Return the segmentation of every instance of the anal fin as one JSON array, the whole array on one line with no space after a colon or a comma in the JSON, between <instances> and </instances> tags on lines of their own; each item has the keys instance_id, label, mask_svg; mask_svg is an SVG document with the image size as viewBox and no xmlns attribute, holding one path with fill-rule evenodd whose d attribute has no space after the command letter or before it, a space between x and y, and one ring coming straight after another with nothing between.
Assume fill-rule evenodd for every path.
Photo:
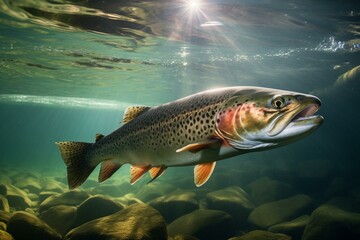
<instances>
[{"instance_id":1,"label":"anal fin","mask_svg":"<svg viewBox=\"0 0 360 240\"><path fill-rule=\"evenodd\" d=\"M136 166L131 166L130 171L131 178L130 179L130 184L132 185L136 183L151 167L150 165L148 166L140 166L142 167Z\"/></svg>"},{"instance_id":2,"label":"anal fin","mask_svg":"<svg viewBox=\"0 0 360 240\"><path fill-rule=\"evenodd\" d=\"M152 179L147 183L149 183L153 181L157 178L161 176L167 168L166 166L161 166L157 167L152 167L149 171L150 175Z\"/></svg>"},{"instance_id":3,"label":"anal fin","mask_svg":"<svg viewBox=\"0 0 360 240\"><path fill-rule=\"evenodd\" d=\"M212 174L216 165L216 163L215 161L213 162L198 164L196 165L194 169L194 182L197 187L199 187L206 183Z\"/></svg>"},{"instance_id":4,"label":"anal fin","mask_svg":"<svg viewBox=\"0 0 360 240\"><path fill-rule=\"evenodd\" d=\"M103 161L101 164L100 172L99 173L98 180L100 183L106 180L112 176L122 165L123 164L120 164L111 160L106 160L108 161Z\"/></svg>"}]
</instances>

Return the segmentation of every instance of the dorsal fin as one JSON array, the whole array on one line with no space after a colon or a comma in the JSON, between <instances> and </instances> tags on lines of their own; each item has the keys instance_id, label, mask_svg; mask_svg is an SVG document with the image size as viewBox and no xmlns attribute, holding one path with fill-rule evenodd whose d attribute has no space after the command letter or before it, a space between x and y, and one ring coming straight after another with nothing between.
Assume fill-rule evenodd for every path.
<instances>
[{"instance_id":1,"label":"dorsal fin","mask_svg":"<svg viewBox=\"0 0 360 240\"><path fill-rule=\"evenodd\" d=\"M105 136L103 134L97 133L95 136L95 142L97 142L103 138Z\"/></svg>"},{"instance_id":2,"label":"dorsal fin","mask_svg":"<svg viewBox=\"0 0 360 240\"><path fill-rule=\"evenodd\" d=\"M124 124L129 122L136 118L137 117L151 108L152 107L142 106L134 106L132 107L128 107L125 111L124 118L123 116L123 121L122 121Z\"/></svg>"}]
</instances>

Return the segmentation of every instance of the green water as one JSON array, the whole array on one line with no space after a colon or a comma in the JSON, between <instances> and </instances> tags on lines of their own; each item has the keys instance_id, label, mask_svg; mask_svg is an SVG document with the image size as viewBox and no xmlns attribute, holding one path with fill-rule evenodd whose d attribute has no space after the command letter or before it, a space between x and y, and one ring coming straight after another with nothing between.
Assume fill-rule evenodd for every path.
<instances>
[{"instance_id":1,"label":"green water","mask_svg":"<svg viewBox=\"0 0 360 240\"><path fill-rule=\"evenodd\" d=\"M359 155L359 135L360 45L360 4L356 1L257 1L202 1L196 9L191 9L187 1L85 1L5 0L0 2L0 168L30 169L35 172L45 171L60 175L65 184L66 169L54 141L74 141L93 142L97 133L108 134L119 127L126 107L136 105L156 106L200 91L227 86L261 86L314 94L321 99L322 105L319 113L325 117L324 124L314 133L300 141L279 149L239 156L219 163L214 175L237 169L251 172L246 177L236 178L236 174L229 178L215 177L209 180L209 189L215 190L226 186L246 184L261 177L268 177L291 184L301 192L316 198L317 207L327 199L320 193L335 178L344 179L347 187L342 196L348 196L349 190L358 187ZM319 160L326 161L332 170L327 172L326 180L312 184L294 176L287 169L296 169L299 163ZM193 167L170 169L159 179L159 183L170 184L175 188L178 181L184 180L194 192L198 191L191 183ZM127 165L115 174L114 178L127 182L129 169ZM134 192L146 186L145 182L134 188ZM352 73L344 77L340 76L353 69Z\"/></svg>"}]
</instances>

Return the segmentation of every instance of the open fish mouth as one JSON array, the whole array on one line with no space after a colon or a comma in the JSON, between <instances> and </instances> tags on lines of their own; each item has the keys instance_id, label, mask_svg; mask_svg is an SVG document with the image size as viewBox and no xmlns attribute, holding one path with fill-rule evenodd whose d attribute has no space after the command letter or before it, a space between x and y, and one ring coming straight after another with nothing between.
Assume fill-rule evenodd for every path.
<instances>
[{"instance_id":1,"label":"open fish mouth","mask_svg":"<svg viewBox=\"0 0 360 240\"><path fill-rule=\"evenodd\" d=\"M298 139L302 138L317 129L323 122L324 118L319 115L313 115L319 110L321 103L311 103L303 108L296 114L292 118L283 130L278 134L273 136L273 141L286 141L291 142Z\"/></svg>"},{"instance_id":2,"label":"open fish mouth","mask_svg":"<svg viewBox=\"0 0 360 240\"><path fill-rule=\"evenodd\" d=\"M307 106L300 111L291 119L290 123L299 122L308 120L315 119L322 116L317 115L313 115L319 110L321 104L315 103L314 103Z\"/></svg>"}]
</instances>

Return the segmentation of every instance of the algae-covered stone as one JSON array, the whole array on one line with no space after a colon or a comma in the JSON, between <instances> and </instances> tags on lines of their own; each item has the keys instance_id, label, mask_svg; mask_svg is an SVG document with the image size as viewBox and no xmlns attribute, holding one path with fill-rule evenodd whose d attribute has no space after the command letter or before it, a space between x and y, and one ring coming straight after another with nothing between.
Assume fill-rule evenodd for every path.
<instances>
[{"instance_id":1,"label":"algae-covered stone","mask_svg":"<svg viewBox=\"0 0 360 240\"><path fill-rule=\"evenodd\" d=\"M23 210L32 206L32 202L25 191L22 190L11 184L0 184L0 188L2 192L5 192L1 195L4 195L8 201L9 205L14 208L17 209Z\"/></svg>"},{"instance_id":2,"label":"algae-covered stone","mask_svg":"<svg viewBox=\"0 0 360 240\"><path fill-rule=\"evenodd\" d=\"M184 235L188 235L196 237L200 239L215 240L221 239L225 239L233 235L235 231L234 222L233 218L227 213L223 211L215 210L210 210L200 209L192 212L177 219L170 224L169 223L168 230L169 236Z\"/></svg>"},{"instance_id":3,"label":"algae-covered stone","mask_svg":"<svg viewBox=\"0 0 360 240\"><path fill-rule=\"evenodd\" d=\"M253 203L249 199L248 194L241 188L237 186L232 186L217 191L211 192L206 195L207 204L209 209L220 210L226 212L232 216L239 225L246 220L249 214L254 207Z\"/></svg>"},{"instance_id":4,"label":"algae-covered stone","mask_svg":"<svg viewBox=\"0 0 360 240\"><path fill-rule=\"evenodd\" d=\"M272 202L261 205L255 208L250 214L247 220L252 224L258 227L265 229L275 224L287 221L298 216L305 214L307 209L310 207L312 200L309 196L301 194L292 197Z\"/></svg>"},{"instance_id":5,"label":"algae-covered stone","mask_svg":"<svg viewBox=\"0 0 360 240\"><path fill-rule=\"evenodd\" d=\"M306 161L299 161L295 169L295 176L298 178L297 181L299 183L296 187L303 190L307 192L311 192L312 191L316 192L320 189L325 189L331 179L332 172L334 171L334 166L332 161L319 159L313 159Z\"/></svg>"},{"instance_id":6,"label":"algae-covered stone","mask_svg":"<svg viewBox=\"0 0 360 240\"><path fill-rule=\"evenodd\" d=\"M10 210L9 204L8 201L4 196L0 195L0 210L7 212L11 211Z\"/></svg>"},{"instance_id":7,"label":"algae-covered stone","mask_svg":"<svg viewBox=\"0 0 360 240\"><path fill-rule=\"evenodd\" d=\"M47 210L41 213L40 218L42 220L45 222L63 236L69 231L73 228L73 225L75 221L77 212L77 208L73 206L62 205L58 205L50 208Z\"/></svg>"},{"instance_id":8,"label":"algae-covered stone","mask_svg":"<svg viewBox=\"0 0 360 240\"><path fill-rule=\"evenodd\" d=\"M5 184L12 184L12 180L7 176L4 174L0 173L0 183ZM0 190L0 194L2 194L1 192Z\"/></svg>"},{"instance_id":9,"label":"algae-covered stone","mask_svg":"<svg viewBox=\"0 0 360 240\"><path fill-rule=\"evenodd\" d=\"M43 182L42 189L42 191L48 191L53 192L62 193L66 191L67 191L68 187L63 183L55 180L51 178L45 178Z\"/></svg>"},{"instance_id":10,"label":"algae-covered stone","mask_svg":"<svg viewBox=\"0 0 360 240\"><path fill-rule=\"evenodd\" d=\"M166 223L160 213L153 208L145 204L134 204L114 214L88 222L72 230L65 236L64 240L89 240L93 239L100 240L110 240L108 239L117 240L151 240L155 239L160 240L166 240L167 236Z\"/></svg>"},{"instance_id":11,"label":"algae-covered stone","mask_svg":"<svg viewBox=\"0 0 360 240\"><path fill-rule=\"evenodd\" d=\"M177 236L172 236L167 239L169 240L200 240L197 238L192 236L186 235L175 235Z\"/></svg>"},{"instance_id":12,"label":"algae-covered stone","mask_svg":"<svg viewBox=\"0 0 360 240\"><path fill-rule=\"evenodd\" d=\"M289 240L293 239L291 237L284 234L274 233L266 231L260 230L256 230L243 234L245 235L238 237L234 237L227 240Z\"/></svg>"},{"instance_id":13,"label":"algae-covered stone","mask_svg":"<svg viewBox=\"0 0 360 240\"><path fill-rule=\"evenodd\" d=\"M136 197L144 202L147 202L158 197L166 195L176 190L177 188L173 185L167 183L161 182L162 183L156 182L151 182L153 183L142 186L138 192L137 191Z\"/></svg>"},{"instance_id":14,"label":"algae-covered stone","mask_svg":"<svg viewBox=\"0 0 360 240\"><path fill-rule=\"evenodd\" d=\"M12 214L8 212L6 212L2 210L0 210L0 222L2 222L7 223L10 218Z\"/></svg>"},{"instance_id":15,"label":"algae-covered stone","mask_svg":"<svg viewBox=\"0 0 360 240\"><path fill-rule=\"evenodd\" d=\"M22 211L18 211L20 212L15 212L9 220L7 226L7 232L11 234L16 240L42 239L51 240L61 240L61 236L47 224L35 216L29 213Z\"/></svg>"},{"instance_id":16,"label":"algae-covered stone","mask_svg":"<svg viewBox=\"0 0 360 240\"><path fill-rule=\"evenodd\" d=\"M83 191L79 190L73 190L61 194L53 195L44 200L40 205L40 212L41 212L51 207L58 205L63 205L76 206L80 204L87 199L87 198L91 196L87 193Z\"/></svg>"},{"instance_id":17,"label":"algae-covered stone","mask_svg":"<svg viewBox=\"0 0 360 240\"><path fill-rule=\"evenodd\" d=\"M260 205L266 203L289 197L294 195L295 191L292 186L286 183L268 178L267 177L263 177L249 184L246 188L252 200L256 205Z\"/></svg>"},{"instance_id":18,"label":"algae-covered stone","mask_svg":"<svg viewBox=\"0 0 360 240\"><path fill-rule=\"evenodd\" d=\"M56 192L47 191L43 191L38 194L40 204L42 202L47 198L53 195L57 195L60 193Z\"/></svg>"},{"instance_id":19,"label":"algae-covered stone","mask_svg":"<svg viewBox=\"0 0 360 240\"><path fill-rule=\"evenodd\" d=\"M189 213L199 208L199 204L194 192L182 191L178 191L172 193L165 196L159 197L147 203L156 209L160 212L167 222L170 222L177 218L181 216Z\"/></svg>"},{"instance_id":20,"label":"algae-covered stone","mask_svg":"<svg viewBox=\"0 0 360 240\"><path fill-rule=\"evenodd\" d=\"M123 206L129 206L136 203L143 203L144 205L144 202L137 198L134 194L130 193L121 197L113 198L111 199L114 201Z\"/></svg>"},{"instance_id":21,"label":"algae-covered stone","mask_svg":"<svg viewBox=\"0 0 360 240\"><path fill-rule=\"evenodd\" d=\"M330 199L326 202L326 204L333 205L337 207L346 211L360 213L360 199L358 200L345 196L341 196L343 197L334 197Z\"/></svg>"},{"instance_id":22,"label":"algae-covered stone","mask_svg":"<svg viewBox=\"0 0 360 240\"><path fill-rule=\"evenodd\" d=\"M128 182L124 182L120 184L111 184L113 185L105 184L101 184L100 186L98 182L97 185L97 186L90 189L89 190L90 193L95 195L97 194L104 195L108 195L114 197L120 197L130 192L134 191L134 187Z\"/></svg>"},{"instance_id":23,"label":"algae-covered stone","mask_svg":"<svg viewBox=\"0 0 360 240\"><path fill-rule=\"evenodd\" d=\"M0 222L0 230L6 231L4 230L6 230L6 224L4 222ZM1 238L0 237L0 239L1 239Z\"/></svg>"},{"instance_id":24,"label":"algae-covered stone","mask_svg":"<svg viewBox=\"0 0 360 240\"><path fill-rule=\"evenodd\" d=\"M121 205L106 197L98 195L89 198L79 205L77 211L77 216L74 225L75 227L80 225L86 222L99 218L113 214L123 209L122 205Z\"/></svg>"},{"instance_id":25,"label":"algae-covered stone","mask_svg":"<svg viewBox=\"0 0 360 240\"><path fill-rule=\"evenodd\" d=\"M277 224L274 225L269 228L268 231L276 233L283 233L290 236L295 239L301 239L301 237L306 226L311 216L307 215L303 215L291 221L290 221Z\"/></svg>"},{"instance_id":26,"label":"algae-covered stone","mask_svg":"<svg viewBox=\"0 0 360 240\"><path fill-rule=\"evenodd\" d=\"M8 233L2 230L0 230L0 239L3 240L14 240L14 239L11 234Z\"/></svg>"},{"instance_id":27,"label":"algae-covered stone","mask_svg":"<svg viewBox=\"0 0 360 240\"><path fill-rule=\"evenodd\" d=\"M329 205L323 205L319 207L311 214L309 222L305 228L302 240L320 240L318 239L335 240L343 239L350 240L355 240L360 239L360 214L347 211L341 209L335 206Z\"/></svg>"},{"instance_id":28,"label":"algae-covered stone","mask_svg":"<svg viewBox=\"0 0 360 240\"><path fill-rule=\"evenodd\" d=\"M21 189L28 189L30 192L38 194L41 190L42 189L41 182L38 178L30 177L26 177L28 178L23 178L19 181L13 184L17 187Z\"/></svg>"}]
</instances>

